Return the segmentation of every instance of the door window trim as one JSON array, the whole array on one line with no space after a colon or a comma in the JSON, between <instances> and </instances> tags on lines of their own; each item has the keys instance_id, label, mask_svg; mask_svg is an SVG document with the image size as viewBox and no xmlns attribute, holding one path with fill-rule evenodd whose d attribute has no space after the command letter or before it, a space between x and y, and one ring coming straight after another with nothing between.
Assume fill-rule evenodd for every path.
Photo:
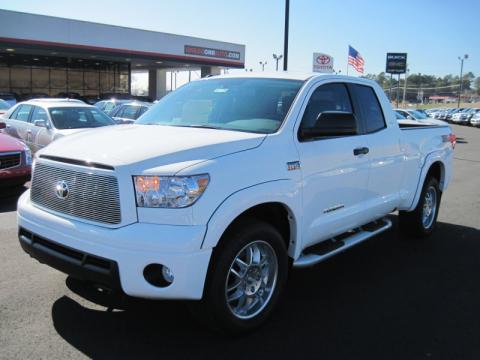
<instances>
[{"instance_id":1,"label":"door window trim","mask_svg":"<svg viewBox=\"0 0 480 360\"><path fill-rule=\"evenodd\" d=\"M361 112L361 107L358 103L358 99L354 96L352 96L352 101L354 101L357 106L359 110L358 114L355 115L359 118L362 125L362 133L366 135L370 134L374 134L385 130L388 128L384 111L383 107L382 107L375 90L373 87L368 85L355 83L346 83L350 93L354 93L353 89L349 89L354 86L360 86L370 88L373 94L380 109L383 121L383 127L376 130L368 132L367 121L364 117L362 110Z\"/></svg>"}]
</instances>

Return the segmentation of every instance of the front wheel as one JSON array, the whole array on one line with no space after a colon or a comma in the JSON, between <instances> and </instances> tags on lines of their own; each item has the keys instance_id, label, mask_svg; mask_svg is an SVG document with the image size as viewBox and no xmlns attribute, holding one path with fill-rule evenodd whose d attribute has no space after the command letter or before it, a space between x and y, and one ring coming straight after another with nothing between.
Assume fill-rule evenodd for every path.
<instances>
[{"instance_id":1,"label":"front wheel","mask_svg":"<svg viewBox=\"0 0 480 360\"><path fill-rule=\"evenodd\" d=\"M419 238L429 236L434 230L436 224L441 198L441 193L437 179L430 177L425 181L419 201L415 209L411 212L399 211L399 223L401 232L407 235Z\"/></svg>"},{"instance_id":2,"label":"front wheel","mask_svg":"<svg viewBox=\"0 0 480 360\"><path fill-rule=\"evenodd\" d=\"M225 234L220 243L214 252L205 290L204 298L201 303L202 320L208 320L213 327L233 333L238 333L250 330L262 325L271 314L286 283L288 268L288 257L284 240L277 230L270 224L249 219L240 222Z\"/></svg>"}]
</instances>

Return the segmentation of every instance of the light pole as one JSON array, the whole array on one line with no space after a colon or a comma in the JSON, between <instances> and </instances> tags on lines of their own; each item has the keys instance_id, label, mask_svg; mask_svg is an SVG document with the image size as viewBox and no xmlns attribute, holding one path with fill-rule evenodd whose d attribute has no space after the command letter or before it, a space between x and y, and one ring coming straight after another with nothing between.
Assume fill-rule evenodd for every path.
<instances>
[{"instance_id":1,"label":"light pole","mask_svg":"<svg viewBox=\"0 0 480 360\"><path fill-rule=\"evenodd\" d=\"M264 71L265 66L267 63L267 61L262 62L261 60L259 63L262 67L262 71Z\"/></svg>"},{"instance_id":2,"label":"light pole","mask_svg":"<svg viewBox=\"0 0 480 360\"><path fill-rule=\"evenodd\" d=\"M284 53L283 70L287 72L288 64L288 47L289 27L289 11L290 5L289 7L290 2L289 0L285 0L285 20L284 41Z\"/></svg>"},{"instance_id":3,"label":"light pole","mask_svg":"<svg viewBox=\"0 0 480 360\"><path fill-rule=\"evenodd\" d=\"M457 107L460 108L461 97L463 89L463 68L464 60L468 59L468 54L466 54L462 57L458 56L458 61L459 59L461 63L460 74L460 88L458 98L458 102Z\"/></svg>"},{"instance_id":4,"label":"light pole","mask_svg":"<svg viewBox=\"0 0 480 360\"><path fill-rule=\"evenodd\" d=\"M404 82L403 97L403 106L405 106L406 95L407 83L408 76L409 72L409 68L406 69L406 70ZM407 65L408 67L408 64Z\"/></svg>"},{"instance_id":5,"label":"light pole","mask_svg":"<svg viewBox=\"0 0 480 360\"><path fill-rule=\"evenodd\" d=\"M278 65L279 59L280 61L283 57L283 55L281 55L273 54L273 56L272 54L273 58L276 62L276 71L278 71Z\"/></svg>"}]
</instances>

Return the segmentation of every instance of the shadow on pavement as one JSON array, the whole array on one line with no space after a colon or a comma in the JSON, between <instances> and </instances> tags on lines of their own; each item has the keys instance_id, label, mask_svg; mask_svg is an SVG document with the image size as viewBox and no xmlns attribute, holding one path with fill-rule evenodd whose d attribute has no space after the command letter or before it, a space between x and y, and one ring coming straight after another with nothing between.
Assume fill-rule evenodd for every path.
<instances>
[{"instance_id":1,"label":"shadow on pavement","mask_svg":"<svg viewBox=\"0 0 480 360\"><path fill-rule=\"evenodd\" d=\"M424 240L405 239L397 234L396 228L342 254L312 268L293 272L282 304L267 324L257 331L240 338L232 338L209 331L189 315L185 305L180 302L163 302L139 301L125 311L108 312L90 309L65 296L57 300L52 306L52 316L55 329L67 342L90 358L223 358L253 359L263 357L289 358L398 359L442 358L447 359L480 358L479 336L480 332L480 284L478 277L480 270L480 230L472 228L440 222L432 238Z\"/></svg>"},{"instance_id":2,"label":"shadow on pavement","mask_svg":"<svg viewBox=\"0 0 480 360\"><path fill-rule=\"evenodd\" d=\"M17 207L17 201L21 194L27 190L27 187L23 186L16 186L18 187L6 188L0 188L0 213L6 212L15 211Z\"/></svg>"}]
</instances>

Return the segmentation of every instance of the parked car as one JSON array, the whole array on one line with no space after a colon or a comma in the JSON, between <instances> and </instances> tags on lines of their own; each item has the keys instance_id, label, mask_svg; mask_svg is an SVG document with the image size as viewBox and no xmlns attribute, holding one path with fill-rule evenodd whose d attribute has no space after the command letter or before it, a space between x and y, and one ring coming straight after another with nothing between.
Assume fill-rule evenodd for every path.
<instances>
[{"instance_id":1,"label":"parked car","mask_svg":"<svg viewBox=\"0 0 480 360\"><path fill-rule=\"evenodd\" d=\"M399 113L407 119L409 120L413 120L418 121L424 123L428 123L432 125L438 125L443 126L448 124L444 121L440 120L431 118L427 116L423 113L416 110L406 109L395 109L395 112Z\"/></svg>"},{"instance_id":2,"label":"parked car","mask_svg":"<svg viewBox=\"0 0 480 360\"><path fill-rule=\"evenodd\" d=\"M480 127L480 112L476 112L478 113L474 114L470 120L470 124L471 126Z\"/></svg>"},{"instance_id":3,"label":"parked car","mask_svg":"<svg viewBox=\"0 0 480 360\"><path fill-rule=\"evenodd\" d=\"M461 112L465 110L465 108L458 108L456 109L452 109L446 113L445 121L446 120L448 122L452 122L452 119L453 115L459 112Z\"/></svg>"},{"instance_id":4,"label":"parked car","mask_svg":"<svg viewBox=\"0 0 480 360\"><path fill-rule=\"evenodd\" d=\"M0 122L0 190L6 187L23 185L30 180L32 159L32 155L28 147L20 141L2 132L2 129L5 129L6 125L4 122Z\"/></svg>"},{"instance_id":5,"label":"parked car","mask_svg":"<svg viewBox=\"0 0 480 360\"><path fill-rule=\"evenodd\" d=\"M114 108L109 114L117 124L125 124L132 123L148 110L153 104L149 103L134 101L136 102L128 102Z\"/></svg>"},{"instance_id":6,"label":"parked car","mask_svg":"<svg viewBox=\"0 0 480 360\"><path fill-rule=\"evenodd\" d=\"M8 111L8 110L11 106L8 102L2 99L0 99L0 117Z\"/></svg>"},{"instance_id":7,"label":"parked car","mask_svg":"<svg viewBox=\"0 0 480 360\"><path fill-rule=\"evenodd\" d=\"M27 144L34 153L58 138L80 131L90 128L94 128L116 124L113 120L95 107L84 103L79 100L73 100L63 99L54 101L49 100L32 100L19 103L10 109L3 119L6 123L6 132L12 136L19 138Z\"/></svg>"},{"instance_id":8,"label":"parked car","mask_svg":"<svg viewBox=\"0 0 480 360\"><path fill-rule=\"evenodd\" d=\"M103 111L105 114L110 115L113 110L117 107L125 103L129 103L133 101L134 100L128 99L112 99L108 100L102 100L95 103L94 106Z\"/></svg>"},{"instance_id":9,"label":"parked car","mask_svg":"<svg viewBox=\"0 0 480 360\"><path fill-rule=\"evenodd\" d=\"M469 113L471 109L464 109L461 111L457 111L451 115L451 122L454 123L464 125L468 125L470 124L469 119Z\"/></svg>"},{"instance_id":10,"label":"parked car","mask_svg":"<svg viewBox=\"0 0 480 360\"><path fill-rule=\"evenodd\" d=\"M213 323L215 327L231 332L245 332L260 326L270 316L285 288L290 267L311 266L391 228L392 222L387 215L399 210L399 229L411 237L427 237L434 231L441 198L451 179L454 137L449 126L429 126L416 122L400 127L382 87L367 79L327 75L296 75L283 72L270 76L263 74L236 74L210 77L188 83L162 99L132 125L110 127L58 140L38 153L31 189L21 196L18 203L19 242L25 251L42 262L104 290L109 289L132 296L154 299L185 299L202 301L190 305L195 313Z\"/></svg>"},{"instance_id":11,"label":"parked car","mask_svg":"<svg viewBox=\"0 0 480 360\"><path fill-rule=\"evenodd\" d=\"M16 104L17 102L17 95L14 93L0 93L0 99L1 99L7 102L10 106L10 107Z\"/></svg>"}]
</instances>

